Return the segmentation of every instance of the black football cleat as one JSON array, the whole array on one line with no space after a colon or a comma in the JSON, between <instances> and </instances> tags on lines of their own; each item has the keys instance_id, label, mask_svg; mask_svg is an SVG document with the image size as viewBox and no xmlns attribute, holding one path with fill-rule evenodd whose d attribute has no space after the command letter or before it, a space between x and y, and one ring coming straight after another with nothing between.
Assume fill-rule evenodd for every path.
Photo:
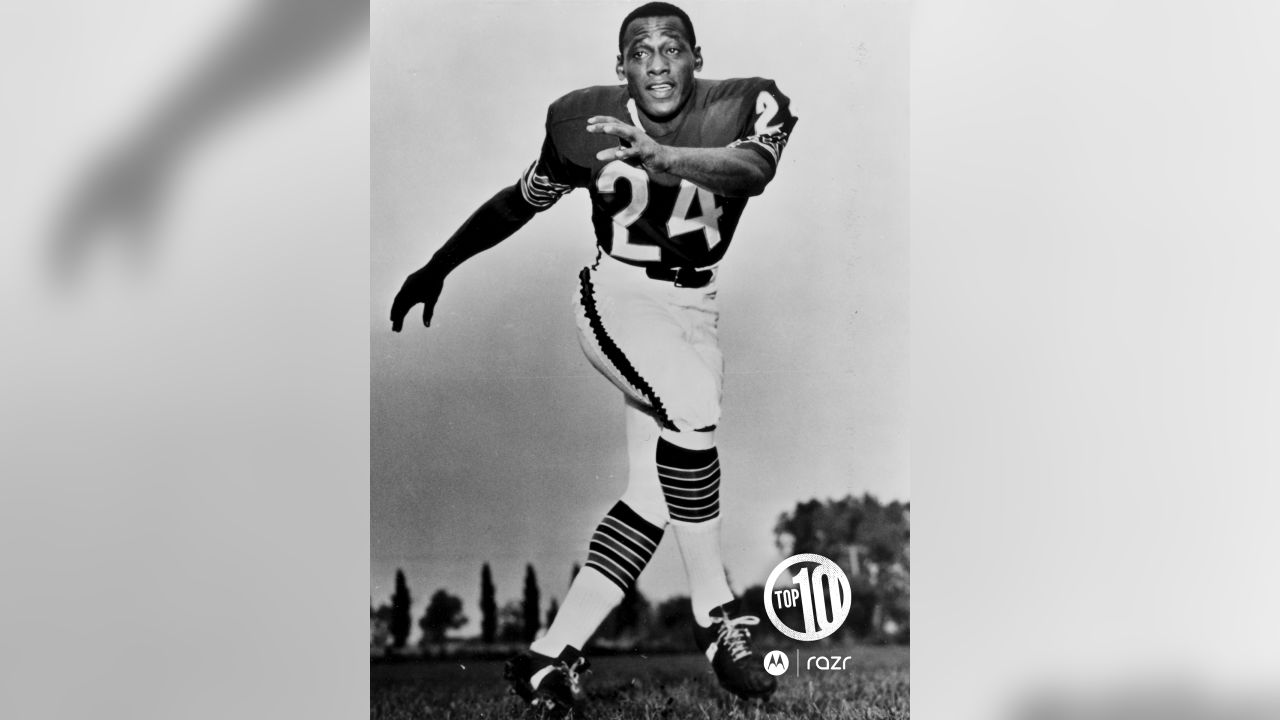
<instances>
[{"instance_id":1,"label":"black football cleat","mask_svg":"<svg viewBox=\"0 0 1280 720\"><path fill-rule=\"evenodd\" d=\"M556 659L530 651L523 652L506 662L503 676L510 684L512 692L517 695L528 705L541 711L541 717L560 719L572 718L575 708L582 697L581 676L589 667L589 663L577 649L567 646Z\"/></svg>"},{"instance_id":2,"label":"black football cleat","mask_svg":"<svg viewBox=\"0 0 1280 720\"><path fill-rule=\"evenodd\" d=\"M698 647L709 659L719 682L723 688L743 699L761 698L766 700L777 688L777 680L765 670L761 659L750 647L750 630L746 628L760 623L758 616L736 616L736 601L715 608L711 611L712 623L707 629L694 624L694 636Z\"/></svg>"}]
</instances>

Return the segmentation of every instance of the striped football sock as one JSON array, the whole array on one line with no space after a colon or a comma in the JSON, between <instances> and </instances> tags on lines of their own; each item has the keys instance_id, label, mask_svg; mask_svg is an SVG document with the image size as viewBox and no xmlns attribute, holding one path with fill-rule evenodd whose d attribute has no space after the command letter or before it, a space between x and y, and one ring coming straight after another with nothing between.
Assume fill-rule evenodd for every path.
<instances>
[{"instance_id":1,"label":"striped football sock","mask_svg":"<svg viewBox=\"0 0 1280 720\"><path fill-rule=\"evenodd\" d=\"M657 444L656 456L659 478L667 504L674 531L685 566L695 620L704 627L711 624L711 610L733 599L724 571L720 542L719 493L720 468L716 449L692 450L680 447L662 437Z\"/></svg>"},{"instance_id":2,"label":"striped football sock","mask_svg":"<svg viewBox=\"0 0 1280 720\"><path fill-rule=\"evenodd\" d=\"M581 649L614 607L618 604L651 559L663 535L663 528L648 522L620 500L609 511L597 527L590 542L588 560L573 582L551 626L544 636L531 644L531 650L542 655L557 657L566 645Z\"/></svg>"}]
</instances>

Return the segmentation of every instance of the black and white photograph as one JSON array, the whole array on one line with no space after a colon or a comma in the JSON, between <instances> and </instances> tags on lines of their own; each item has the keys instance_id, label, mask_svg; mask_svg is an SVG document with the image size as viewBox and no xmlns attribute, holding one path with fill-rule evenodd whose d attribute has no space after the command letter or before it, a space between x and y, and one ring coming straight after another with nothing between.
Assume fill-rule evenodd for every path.
<instances>
[{"instance_id":1,"label":"black and white photograph","mask_svg":"<svg viewBox=\"0 0 1280 720\"><path fill-rule=\"evenodd\" d=\"M417 716L450 708L465 717L706 717L741 711L762 716L844 718L909 717L910 487L907 457L908 3L756 3L388 2L372 6L371 554L370 599L371 711L374 718Z\"/></svg>"}]
</instances>

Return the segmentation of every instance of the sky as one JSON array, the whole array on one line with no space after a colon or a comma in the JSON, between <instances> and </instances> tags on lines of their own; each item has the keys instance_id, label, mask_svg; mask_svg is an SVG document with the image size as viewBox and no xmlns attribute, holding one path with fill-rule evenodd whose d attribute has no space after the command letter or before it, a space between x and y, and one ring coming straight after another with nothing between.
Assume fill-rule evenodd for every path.
<instances>
[{"instance_id":1,"label":"sky","mask_svg":"<svg viewBox=\"0 0 1280 720\"><path fill-rule=\"evenodd\" d=\"M420 3L396 0L373 4L371 20L371 602L387 601L397 567L405 570L419 617L427 597L441 587L461 597L475 632L481 563L491 563L500 604L519 597L525 564L536 566L544 598L564 596L572 563L582 562L593 526L626 487L622 395L592 369L578 347L569 303L576 273L595 254L586 192L573 192L501 246L475 258L449 277L429 330L412 313L402 334L391 333L387 313L396 290L482 201L516 178L538 153L547 104L578 87L614 83L617 27L632 3ZM804 500L870 492L884 500L910 500L907 436L908 4L896 2L822 4L690 3L682 5L693 20L705 62L702 78L769 76L790 99L798 122L773 184L748 205L721 273L721 342L727 364L721 429L723 554L735 590L763 581L781 556L772 531L779 515ZM668 538L638 585L653 600L688 592L677 550Z\"/></svg>"}]
</instances>

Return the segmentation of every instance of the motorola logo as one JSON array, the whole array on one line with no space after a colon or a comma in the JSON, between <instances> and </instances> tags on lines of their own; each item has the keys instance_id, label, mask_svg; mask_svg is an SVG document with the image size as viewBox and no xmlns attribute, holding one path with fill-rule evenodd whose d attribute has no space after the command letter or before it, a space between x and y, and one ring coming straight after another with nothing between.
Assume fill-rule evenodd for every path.
<instances>
[{"instance_id":1,"label":"motorola logo","mask_svg":"<svg viewBox=\"0 0 1280 720\"><path fill-rule=\"evenodd\" d=\"M789 659L787 655L779 650L773 650L766 654L764 658L763 663L765 670L774 676L779 676L787 672L789 665Z\"/></svg>"}]
</instances>

